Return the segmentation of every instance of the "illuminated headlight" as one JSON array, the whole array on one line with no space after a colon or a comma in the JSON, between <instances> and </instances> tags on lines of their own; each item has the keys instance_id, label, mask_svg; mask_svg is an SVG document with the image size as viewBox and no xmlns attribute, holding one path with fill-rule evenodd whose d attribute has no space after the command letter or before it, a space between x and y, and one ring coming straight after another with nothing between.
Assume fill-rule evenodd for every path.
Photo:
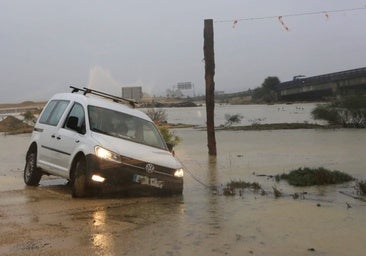
<instances>
[{"instance_id":1,"label":"illuminated headlight","mask_svg":"<svg viewBox=\"0 0 366 256\"><path fill-rule=\"evenodd\" d=\"M103 148L99 146L96 146L95 149L96 156L98 156L100 158L105 159L116 162L121 162L120 157L119 155L113 152Z\"/></svg>"},{"instance_id":2,"label":"illuminated headlight","mask_svg":"<svg viewBox=\"0 0 366 256\"><path fill-rule=\"evenodd\" d=\"M180 178L182 178L184 175L184 171L181 167L181 169L177 169L174 173L174 176Z\"/></svg>"},{"instance_id":3,"label":"illuminated headlight","mask_svg":"<svg viewBox=\"0 0 366 256\"><path fill-rule=\"evenodd\" d=\"M101 183L105 181L105 178L98 175L93 175L92 178L93 181L100 182Z\"/></svg>"}]
</instances>

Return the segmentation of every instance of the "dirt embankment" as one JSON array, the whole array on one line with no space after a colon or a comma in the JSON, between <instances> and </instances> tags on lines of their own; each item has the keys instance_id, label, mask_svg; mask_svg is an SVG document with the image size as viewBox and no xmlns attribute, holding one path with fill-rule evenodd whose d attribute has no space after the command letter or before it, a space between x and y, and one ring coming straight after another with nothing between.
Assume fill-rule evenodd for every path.
<instances>
[{"instance_id":1,"label":"dirt embankment","mask_svg":"<svg viewBox=\"0 0 366 256\"><path fill-rule=\"evenodd\" d=\"M8 134L13 134L28 133L32 132L33 128L33 127L18 119L12 116L7 116L6 118L1 121L0 122L0 132L4 132Z\"/></svg>"}]
</instances>

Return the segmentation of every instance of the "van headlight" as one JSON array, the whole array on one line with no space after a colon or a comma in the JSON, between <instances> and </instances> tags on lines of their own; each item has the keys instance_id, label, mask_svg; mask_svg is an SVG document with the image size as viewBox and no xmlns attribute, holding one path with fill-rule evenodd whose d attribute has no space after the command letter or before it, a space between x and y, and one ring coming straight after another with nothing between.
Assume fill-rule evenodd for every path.
<instances>
[{"instance_id":1,"label":"van headlight","mask_svg":"<svg viewBox=\"0 0 366 256\"><path fill-rule=\"evenodd\" d=\"M121 161L120 156L117 154L111 151L106 149L99 146L96 146L95 149L95 154L100 158L116 162L120 163Z\"/></svg>"},{"instance_id":2,"label":"van headlight","mask_svg":"<svg viewBox=\"0 0 366 256\"><path fill-rule=\"evenodd\" d=\"M184 171L181 167L180 169L175 170L174 175L175 177L182 178L184 175Z\"/></svg>"}]
</instances>

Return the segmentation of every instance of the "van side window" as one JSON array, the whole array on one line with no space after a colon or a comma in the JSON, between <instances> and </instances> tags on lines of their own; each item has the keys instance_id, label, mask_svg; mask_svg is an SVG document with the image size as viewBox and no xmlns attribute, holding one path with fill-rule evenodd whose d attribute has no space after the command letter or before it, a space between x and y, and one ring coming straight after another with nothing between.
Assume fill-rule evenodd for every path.
<instances>
[{"instance_id":1,"label":"van side window","mask_svg":"<svg viewBox=\"0 0 366 256\"><path fill-rule=\"evenodd\" d=\"M42 115L39 122L45 124L56 126L69 103L69 101L63 100L52 100L47 106Z\"/></svg>"},{"instance_id":2,"label":"van side window","mask_svg":"<svg viewBox=\"0 0 366 256\"><path fill-rule=\"evenodd\" d=\"M77 117L78 123L77 122L78 131L83 134L85 134L86 130L85 123L85 113L83 108L81 104L77 103L75 103L71 109L65 122L63 126L63 128L68 128L67 125L67 123L70 117Z\"/></svg>"}]
</instances>

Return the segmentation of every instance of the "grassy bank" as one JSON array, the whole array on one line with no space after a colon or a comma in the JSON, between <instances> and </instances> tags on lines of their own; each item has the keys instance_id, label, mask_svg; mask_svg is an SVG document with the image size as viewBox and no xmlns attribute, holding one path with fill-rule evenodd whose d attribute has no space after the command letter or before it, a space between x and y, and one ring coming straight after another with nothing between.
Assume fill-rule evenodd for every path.
<instances>
[{"instance_id":1,"label":"grassy bank","mask_svg":"<svg viewBox=\"0 0 366 256\"><path fill-rule=\"evenodd\" d=\"M231 126L225 127L226 126L218 127L217 126L216 130L227 130L231 131L246 130L273 130L294 129L321 129L340 128L336 126L321 125L317 124L301 123L274 123L272 124L256 124L245 126Z\"/></svg>"}]
</instances>

